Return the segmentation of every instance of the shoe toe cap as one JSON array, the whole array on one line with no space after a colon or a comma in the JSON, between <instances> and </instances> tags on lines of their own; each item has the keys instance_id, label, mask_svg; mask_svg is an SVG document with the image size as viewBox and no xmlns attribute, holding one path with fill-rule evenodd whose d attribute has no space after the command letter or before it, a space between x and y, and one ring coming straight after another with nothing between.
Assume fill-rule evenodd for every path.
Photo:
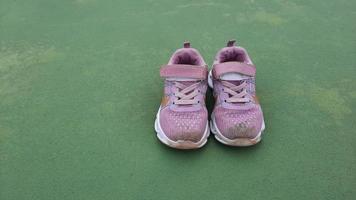
<instances>
[{"instance_id":1,"label":"shoe toe cap","mask_svg":"<svg viewBox=\"0 0 356 200\"><path fill-rule=\"evenodd\" d=\"M215 121L217 128L222 135L227 138L230 139L247 138L252 139L258 136L262 128L263 119L262 118L262 113L255 111L243 111L245 112L231 110L226 112L220 112L219 114L215 114Z\"/></svg>"},{"instance_id":2,"label":"shoe toe cap","mask_svg":"<svg viewBox=\"0 0 356 200\"><path fill-rule=\"evenodd\" d=\"M206 130L207 119L207 115L204 111L184 112L176 112L168 110L165 110L160 112L160 124L163 132L170 140L175 141L186 141L197 142L201 140Z\"/></svg>"}]
</instances>

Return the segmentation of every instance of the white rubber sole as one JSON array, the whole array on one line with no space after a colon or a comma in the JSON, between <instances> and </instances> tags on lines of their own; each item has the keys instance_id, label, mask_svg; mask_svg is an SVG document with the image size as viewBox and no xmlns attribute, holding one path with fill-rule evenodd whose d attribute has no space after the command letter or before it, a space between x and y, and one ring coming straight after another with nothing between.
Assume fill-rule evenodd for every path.
<instances>
[{"instance_id":1,"label":"white rubber sole","mask_svg":"<svg viewBox=\"0 0 356 200\"><path fill-rule=\"evenodd\" d=\"M260 131L256 137L252 139L250 138L240 138L232 140L223 136L217 127L215 121L215 117L212 115L210 123L210 129L212 133L213 133L215 137L220 143L231 146L238 146L242 147L247 146L251 146L256 144L261 141L262 137L262 132L263 132L265 128L265 125L264 120ZM211 70L209 73L208 80L208 84L210 88L213 88L213 84Z\"/></svg>"},{"instance_id":2,"label":"white rubber sole","mask_svg":"<svg viewBox=\"0 0 356 200\"><path fill-rule=\"evenodd\" d=\"M157 134L157 138L164 144L170 147L178 149L195 149L200 148L206 144L207 142L207 138L209 137L210 133L210 131L208 123L207 123L205 131L203 136L201 140L197 142L188 141L182 140L174 141L168 138L164 133L160 125L159 120L159 114L161 109L160 107L156 116L155 125L155 130Z\"/></svg>"}]
</instances>

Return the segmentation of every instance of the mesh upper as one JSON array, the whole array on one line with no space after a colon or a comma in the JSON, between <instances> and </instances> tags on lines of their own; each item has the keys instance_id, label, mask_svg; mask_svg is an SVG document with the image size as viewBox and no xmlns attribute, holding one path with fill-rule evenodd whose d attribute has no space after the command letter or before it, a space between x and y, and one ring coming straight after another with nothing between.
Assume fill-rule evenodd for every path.
<instances>
[{"instance_id":1,"label":"mesh upper","mask_svg":"<svg viewBox=\"0 0 356 200\"><path fill-rule=\"evenodd\" d=\"M182 112L174 111L167 107L160 111L160 124L163 131L166 136L170 139L174 141L183 140L189 140L195 142L200 141L204 134L206 128L207 118L207 112L206 108L203 108L198 111L186 111Z\"/></svg>"},{"instance_id":2,"label":"mesh upper","mask_svg":"<svg viewBox=\"0 0 356 200\"><path fill-rule=\"evenodd\" d=\"M259 105L254 105L251 109L245 110L227 109L221 106L216 107L214 110L215 123L222 135L229 139L248 138L252 139L256 137L261 130L263 118L262 120L262 113L261 109Z\"/></svg>"}]
</instances>

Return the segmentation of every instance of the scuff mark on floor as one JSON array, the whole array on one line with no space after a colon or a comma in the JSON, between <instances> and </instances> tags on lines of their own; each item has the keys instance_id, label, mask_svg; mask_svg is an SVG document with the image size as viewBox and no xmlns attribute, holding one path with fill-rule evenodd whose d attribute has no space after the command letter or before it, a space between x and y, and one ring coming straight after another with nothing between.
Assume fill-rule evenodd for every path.
<instances>
[{"instance_id":1,"label":"scuff mark on floor","mask_svg":"<svg viewBox=\"0 0 356 200\"><path fill-rule=\"evenodd\" d=\"M74 3L79 4L85 4L95 2L95 0L74 0Z\"/></svg>"},{"instance_id":2,"label":"scuff mark on floor","mask_svg":"<svg viewBox=\"0 0 356 200\"><path fill-rule=\"evenodd\" d=\"M214 7L225 6L225 4L213 2L202 2L200 3L192 3L179 5L176 7L181 8L199 7Z\"/></svg>"},{"instance_id":3,"label":"scuff mark on floor","mask_svg":"<svg viewBox=\"0 0 356 200\"><path fill-rule=\"evenodd\" d=\"M324 113L331 117L337 124L341 124L341 121L345 119L348 115L352 113L352 108L347 98L352 98L356 91L346 91L341 87L336 87L337 84L332 84L328 85L329 87L325 86L321 86L317 84L301 80L298 77L298 81L296 81L290 86L286 90L290 96L294 96L296 98L304 98L313 105L319 110Z\"/></svg>"},{"instance_id":4,"label":"scuff mark on floor","mask_svg":"<svg viewBox=\"0 0 356 200\"><path fill-rule=\"evenodd\" d=\"M256 12L253 18L253 21L264 23L271 25L272 25L276 26L281 24L285 22L286 22L286 20L279 16L275 14L266 12L264 11L259 11L261 12Z\"/></svg>"},{"instance_id":5,"label":"scuff mark on floor","mask_svg":"<svg viewBox=\"0 0 356 200\"><path fill-rule=\"evenodd\" d=\"M21 91L25 90L30 87L30 82L35 74L30 74L31 67L41 64L49 62L53 60L59 55L54 47L49 47L42 44L32 45L25 43L20 42L18 43L4 44L0 50L0 96L2 99L2 103L9 101L14 97L18 96Z\"/></svg>"}]
</instances>

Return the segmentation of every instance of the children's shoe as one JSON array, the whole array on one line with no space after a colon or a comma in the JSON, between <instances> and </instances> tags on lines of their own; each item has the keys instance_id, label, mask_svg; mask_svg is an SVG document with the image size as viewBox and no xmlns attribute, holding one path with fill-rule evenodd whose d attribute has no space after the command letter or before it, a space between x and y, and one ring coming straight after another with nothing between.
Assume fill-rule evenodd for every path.
<instances>
[{"instance_id":1,"label":"children's shoe","mask_svg":"<svg viewBox=\"0 0 356 200\"><path fill-rule=\"evenodd\" d=\"M171 57L167 65L163 66L160 71L160 75L165 79L164 84L164 93L155 123L155 131L156 129L158 139L163 143L171 147L181 149L192 149L202 147L207 141L210 131L208 125L208 113L205 104L205 96L207 88L207 81L208 71L207 66L199 52L195 48L190 48L190 43L184 43L184 48L178 49Z\"/></svg>"},{"instance_id":2,"label":"children's shoe","mask_svg":"<svg viewBox=\"0 0 356 200\"><path fill-rule=\"evenodd\" d=\"M228 42L227 46L218 52L214 61L213 68L209 74L209 86L214 89L215 105L211 118L210 126L212 133L214 133L217 140L224 144L234 146L249 146L258 143L261 139L261 133L265 128L263 116L261 108L255 93L255 75L256 69L245 49L239 46L235 46L235 41L233 40Z\"/></svg>"}]
</instances>

